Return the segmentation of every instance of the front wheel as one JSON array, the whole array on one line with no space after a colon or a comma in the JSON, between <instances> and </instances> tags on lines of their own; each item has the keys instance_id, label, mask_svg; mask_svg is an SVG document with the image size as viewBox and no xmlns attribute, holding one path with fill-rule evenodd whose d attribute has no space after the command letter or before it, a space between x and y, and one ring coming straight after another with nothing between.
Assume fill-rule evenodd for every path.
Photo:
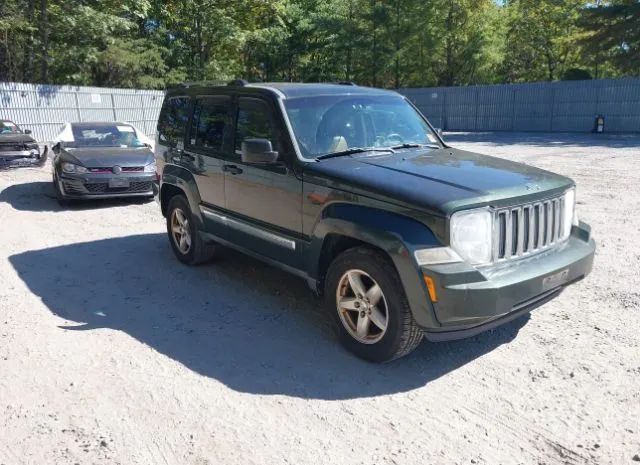
<instances>
[{"instance_id":1,"label":"front wheel","mask_svg":"<svg viewBox=\"0 0 640 465\"><path fill-rule=\"evenodd\" d=\"M56 199L58 203L61 207L64 207L69 205L69 201L65 196L61 189L60 184L58 180L56 175L54 175L53 180L53 185L56 197Z\"/></svg>"},{"instance_id":2,"label":"front wheel","mask_svg":"<svg viewBox=\"0 0 640 465\"><path fill-rule=\"evenodd\" d=\"M327 309L333 316L341 343L349 350L361 358L375 362L387 362L406 355L415 349L422 339L423 334L414 319L398 275L393 265L387 257L381 253L365 247L360 247L348 250L337 257L330 266L325 281L325 296Z\"/></svg>"},{"instance_id":3,"label":"front wheel","mask_svg":"<svg viewBox=\"0 0 640 465\"><path fill-rule=\"evenodd\" d=\"M167 231L172 248L177 258L182 262L189 265L197 265L208 261L213 257L215 250L215 245L205 242L202 238L196 226L192 216L188 201L183 195L175 195L170 201L167 210Z\"/></svg>"}]
</instances>

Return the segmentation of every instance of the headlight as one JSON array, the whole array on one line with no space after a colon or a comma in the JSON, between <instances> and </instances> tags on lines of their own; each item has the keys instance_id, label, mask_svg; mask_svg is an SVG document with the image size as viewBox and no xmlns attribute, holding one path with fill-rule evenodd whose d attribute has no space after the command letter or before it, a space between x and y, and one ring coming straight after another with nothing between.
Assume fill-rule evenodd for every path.
<instances>
[{"instance_id":1,"label":"headlight","mask_svg":"<svg viewBox=\"0 0 640 465\"><path fill-rule=\"evenodd\" d=\"M576 221L577 217L575 214L575 189L569 189L564 195L564 209L563 228L562 239L569 237L573 225Z\"/></svg>"},{"instance_id":2,"label":"headlight","mask_svg":"<svg viewBox=\"0 0 640 465\"><path fill-rule=\"evenodd\" d=\"M450 221L450 231L451 247L463 258L472 264L477 265L487 264L491 262L492 258L493 242L493 227L492 214L489 209L482 208L473 210L461 211L453 214Z\"/></svg>"},{"instance_id":3,"label":"headlight","mask_svg":"<svg viewBox=\"0 0 640 465\"><path fill-rule=\"evenodd\" d=\"M62 164L62 168L63 172L68 173L74 173L83 174L88 172L87 168L86 168L82 166L71 163L66 162Z\"/></svg>"},{"instance_id":4,"label":"headlight","mask_svg":"<svg viewBox=\"0 0 640 465\"><path fill-rule=\"evenodd\" d=\"M155 173L156 171L156 163L154 160L153 162L149 164L144 167L144 172L149 173Z\"/></svg>"}]
</instances>

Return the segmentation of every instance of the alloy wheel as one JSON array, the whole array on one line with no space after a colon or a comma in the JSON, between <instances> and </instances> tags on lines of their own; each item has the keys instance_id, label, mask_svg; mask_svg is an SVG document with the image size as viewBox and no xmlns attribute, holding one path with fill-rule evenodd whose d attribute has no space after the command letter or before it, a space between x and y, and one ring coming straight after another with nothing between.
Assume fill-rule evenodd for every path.
<instances>
[{"instance_id":1,"label":"alloy wheel","mask_svg":"<svg viewBox=\"0 0 640 465\"><path fill-rule=\"evenodd\" d=\"M374 344L381 340L385 334L388 326L389 318L387 302L380 286L370 275L361 270L352 269L346 272L340 279L336 293L337 310L341 321L348 333L359 342L366 344Z\"/></svg>"},{"instance_id":2,"label":"alloy wheel","mask_svg":"<svg viewBox=\"0 0 640 465\"><path fill-rule=\"evenodd\" d=\"M191 247L191 238L189 221L186 214L180 208L176 208L172 211L171 220L171 230L173 241L180 252L185 255L188 254Z\"/></svg>"}]
</instances>

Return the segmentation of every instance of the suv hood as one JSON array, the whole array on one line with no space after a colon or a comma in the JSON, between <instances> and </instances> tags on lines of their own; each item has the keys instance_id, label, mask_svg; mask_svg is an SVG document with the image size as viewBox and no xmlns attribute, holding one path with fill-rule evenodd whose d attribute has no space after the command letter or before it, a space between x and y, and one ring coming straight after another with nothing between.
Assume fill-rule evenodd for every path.
<instances>
[{"instance_id":1,"label":"suv hood","mask_svg":"<svg viewBox=\"0 0 640 465\"><path fill-rule=\"evenodd\" d=\"M359 193L394 203L401 203L416 208L447 215L458 209L489 205L497 207L527 202L559 193L574 185L570 179L535 167L498 158L450 148L430 150L399 151L395 154L371 155L373 153L335 158L309 164L305 170L306 180L342 190Z\"/></svg>"},{"instance_id":2,"label":"suv hood","mask_svg":"<svg viewBox=\"0 0 640 465\"><path fill-rule=\"evenodd\" d=\"M20 143L32 143L36 142L34 138L27 134L18 133L16 134L0 134L0 144L7 143L13 143L11 144Z\"/></svg>"},{"instance_id":3,"label":"suv hood","mask_svg":"<svg viewBox=\"0 0 640 465\"><path fill-rule=\"evenodd\" d=\"M132 148L108 147L74 148L68 147L63 149L63 159L80 164L88 168L108 167L112 167L116 165L125 167L130 166L144 166L153 162L154 158L152 152L148 147Z\"/></svg>"}]
</instances>

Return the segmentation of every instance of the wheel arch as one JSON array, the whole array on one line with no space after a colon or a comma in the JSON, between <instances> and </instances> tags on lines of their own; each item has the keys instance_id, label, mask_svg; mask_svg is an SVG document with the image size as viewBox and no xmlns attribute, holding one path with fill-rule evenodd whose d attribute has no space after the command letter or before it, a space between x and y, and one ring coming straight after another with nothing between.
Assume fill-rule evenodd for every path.
<instances>
[{"instance_id":1,"label":"wheel arch","mask_svg":"<svg viewBox=\"0 0 640 465\"><path fill-rule=\"evenodd\" d=\"M317 223L312 236L308 266L309 274L317 284L318 291L322 293L326 273L333 259L346 250L360 246L368 247L381 252L389 258L399 275L416 321L423 327L439 327L432 304L429 300L425 284L421 276L421 271L413 257L413 251L419 248L441 245L434 233L425 225L414 219L397 213L370 207L350 204L333 204L325 209L321 220Z\"/></svg>"},{"instance_id":2,"label":"wheel arch","mask_svg":"<svg viewBox=\"0 0 640 465\"><path fill-rule=\"evenodd\" d=\"M176 195L183 195L187 198L193 216L197 219L200 224L202 223L202 216L200 210L201 199L197 185L192 173L185 169L174 165L166 165L163 171L160 186L160 191L159 195L162 214L166 217L168 204L172 197Z\"/></svg>"}]
</instances>

